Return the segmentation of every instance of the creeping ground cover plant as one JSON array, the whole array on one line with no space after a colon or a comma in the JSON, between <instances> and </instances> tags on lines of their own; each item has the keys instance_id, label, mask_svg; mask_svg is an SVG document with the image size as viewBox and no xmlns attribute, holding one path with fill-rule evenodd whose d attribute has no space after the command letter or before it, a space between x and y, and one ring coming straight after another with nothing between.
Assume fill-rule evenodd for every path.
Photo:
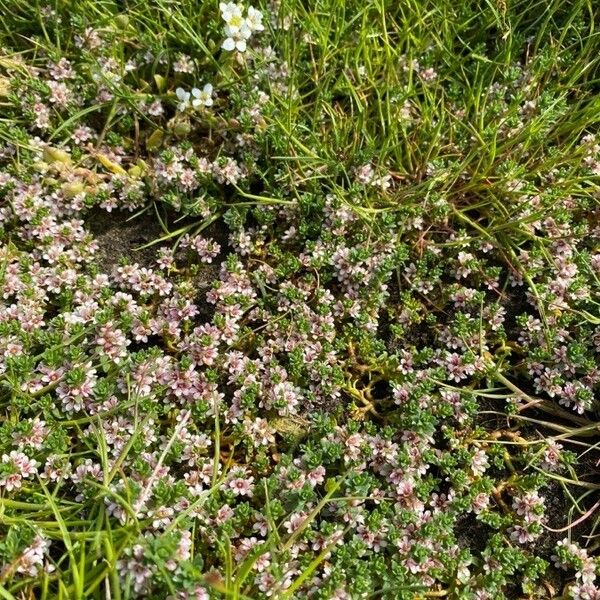
<instances>
[{"instance_id":1,"label":"creeping ground cover plant","mask_svg":"<svg viewBox=\"0 0 600 600\"><path fill-rule=\"evenodd\" d=\"M600 7L590 1L338 0L247 2L140 0L0 0L0 504L0 597L6 599L230 599L399 600L600 599L600 495Z\"/></svg>"}]
</instances>

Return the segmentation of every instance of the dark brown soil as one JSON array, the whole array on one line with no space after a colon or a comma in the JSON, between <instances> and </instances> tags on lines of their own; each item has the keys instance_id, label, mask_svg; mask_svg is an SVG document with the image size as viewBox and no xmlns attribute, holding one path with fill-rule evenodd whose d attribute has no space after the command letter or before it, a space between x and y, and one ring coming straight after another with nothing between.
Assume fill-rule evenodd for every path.
<instances>
[{"instance_id":1,"label":"dark brown soil","mask_svg":"<svg viewBox=\"0 0 600 600\"><path fill-rule=\"evenodd\" d=\"M164 234L154 214L147 212L134 218L130 213L118 211L110 213L98 208L87 214L86 223L100 246L97 256L97 262L101 270L106 273L111 273L114 266L119 264L121 258L127 258L131 263L136 262L145 267L153 266L159 244L143 249L138 249Z\"/></svg>"},{"instance_id":2,"label":"dark brown soil","mask_svg":"<svg viewBox=\"0 0 600 600\"><path fill-rule=\"evenodd\" d=\"M87 215L86 224L98 243L97 263L101 271L108 274L124 259L148 268L156 268L156 260L158 249L162 246L170 247L175 243L176 237L144 248L150 243L166 235L154 213L149 211L137 216L118 211L110 213L96 207ZM209 264L201 264L198 274L194 277L194 284L197 290L196 303L199 309L198 320L210 320L213 312L212 306L205 302L205 296L213 281L218 278L221 264L227 253L227 229L223 222L217 221L201 234L212 238L222 246L222 252ZM197 261L197 256L185 250L180 250L175 254L178 266L188 266Z\"/></svg>"}]
</instances>

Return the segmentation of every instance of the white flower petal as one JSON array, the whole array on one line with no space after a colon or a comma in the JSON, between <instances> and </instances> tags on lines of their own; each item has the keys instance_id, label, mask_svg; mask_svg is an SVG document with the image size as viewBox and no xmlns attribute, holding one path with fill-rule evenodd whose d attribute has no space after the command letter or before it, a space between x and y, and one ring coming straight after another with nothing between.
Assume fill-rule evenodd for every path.
<instances>
[{"instance_id":1,"label":"white flower petal","mask_svg":"<svg viewBox=\"0 0 600 600\"><path fill-rule=\"evenodd\" d=\"M245 21L240 28L239 30L239 34L242 38L246 39L250 38L252 34L252 30Z\"/></svg>"},{"instance_id":2,"label":"white flower petal","mask_svg":"<svg viewBox=\"0 0 600 600\"><path fill-rule=\"evenodd\" d=\"M236 46L236 44L233 38L229 37L223 41L221 48L225 50L230 51L234 50Z\"/></svg>"}]
</instances>

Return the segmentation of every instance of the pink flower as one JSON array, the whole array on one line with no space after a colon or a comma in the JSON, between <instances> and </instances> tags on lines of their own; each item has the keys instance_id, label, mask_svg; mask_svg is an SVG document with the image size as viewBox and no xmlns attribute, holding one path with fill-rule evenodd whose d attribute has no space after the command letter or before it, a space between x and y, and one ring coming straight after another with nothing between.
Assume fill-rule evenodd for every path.
<instances>
[{"instance_id":1,"label":"pink flower","mask_svg":"<svg viewBox=\"0 0 600 600\"><path fill-rule=\"evenodd\" d=\"M30 477L38 472L37 467L39 463L32 459L22 452L13 450L8 454L2 454L2 463L8 465L14 471L6 474L0 479L0 487L4 486L8 492L21 488L22 480Z\"/></svg>"},{"instance_id":2,"label":"pink flower","mask_svg":"<svg viewBox=\"0 0 600 600\"><path fill-rule=\"evenodd\" d=\"M239 477L231 480L227 485L228 488L233 491L236 496L247 496L251 497L253 494L253 477L241 478L243 477Z\"/></svg>"},{"instance_id":3,"label":"pink flower","mask_svg":"<svg viewBox=\"0 0 600 600\"><path fill-rule=\"evenodd\" d=\"M304 522L307 516L305 512L292 513L287 520L283 523L284 527L288 533L292 533L300 528Z\"/></svg>"}]
</instances>

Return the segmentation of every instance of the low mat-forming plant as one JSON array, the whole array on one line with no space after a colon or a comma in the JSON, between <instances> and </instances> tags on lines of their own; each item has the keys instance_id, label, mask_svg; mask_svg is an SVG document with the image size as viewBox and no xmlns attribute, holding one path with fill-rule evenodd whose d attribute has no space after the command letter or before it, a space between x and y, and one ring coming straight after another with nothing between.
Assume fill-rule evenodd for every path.
<instances>
[{"instance_id":1,"label":"low mat-forming plant","mask_svg":"<svg viewBox=\"0 0 600 600\"><path fill-rule=\"evenodd\" d=\"M336 2L247 4L158 0L31 3L0 0L4 18L0 28L0 281L0 400L4 408L0 428L0 598L234 598L395 599L600 598L596 580L600 497L597 484L600 267L597 8L590 2ZM160 234L125 253L93 233L107 211L117 223L155 223Z\"/></svg>"}]
</instances>

